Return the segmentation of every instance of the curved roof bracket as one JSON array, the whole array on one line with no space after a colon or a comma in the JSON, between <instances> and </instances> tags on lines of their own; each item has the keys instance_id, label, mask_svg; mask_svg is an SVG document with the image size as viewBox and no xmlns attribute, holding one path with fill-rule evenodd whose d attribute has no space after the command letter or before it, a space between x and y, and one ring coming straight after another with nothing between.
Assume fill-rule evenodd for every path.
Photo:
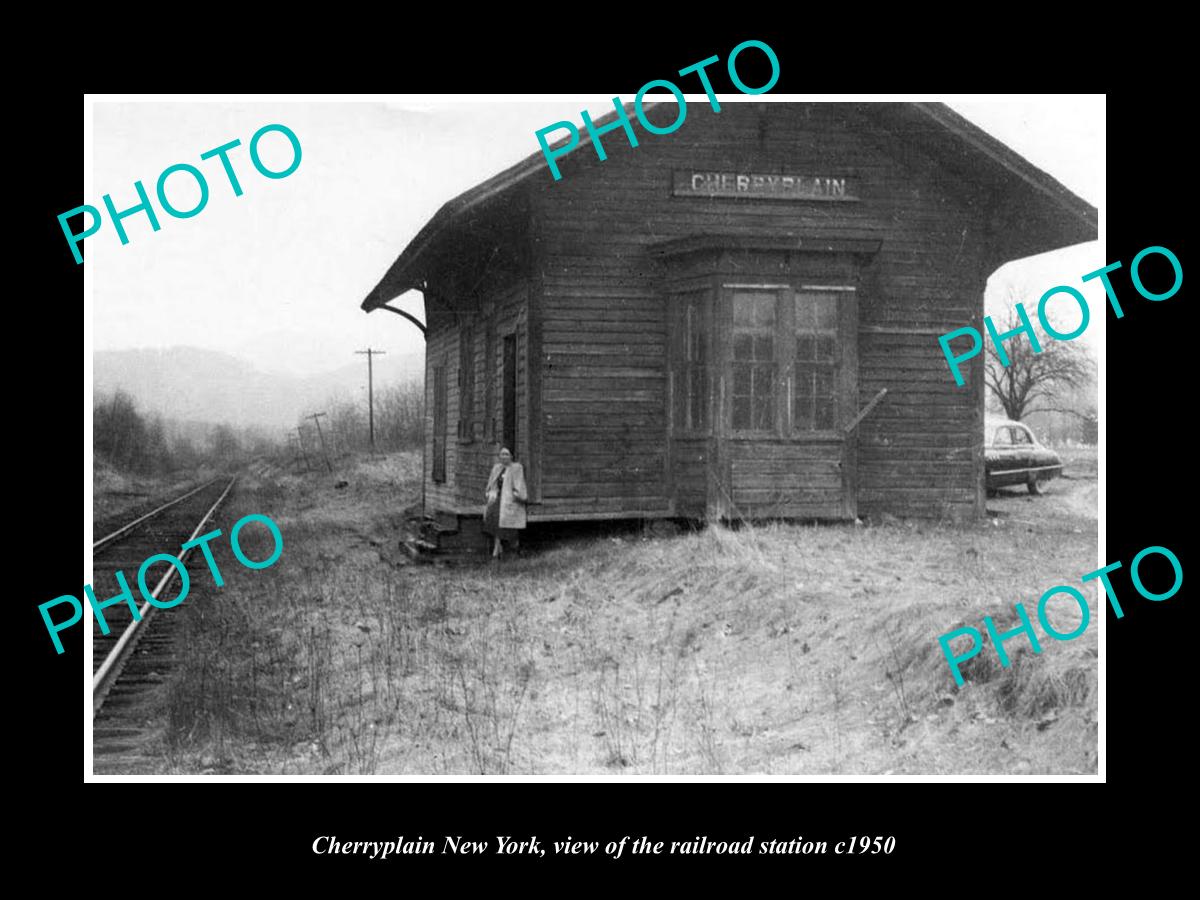
<instances>
[{"instance_id":1,"label":"curved roof bracket","mask_svg":"<svg viewBox=\"0 0 1200 900\"><path fill-rule=\"evenodd\" d=\"M414 324L421 332L424 337L427 333L426 325L410 314L402 310L391 307L386 304L380 304L377 308L388 310L405 318Z\"/></svg>"}]
</instances>

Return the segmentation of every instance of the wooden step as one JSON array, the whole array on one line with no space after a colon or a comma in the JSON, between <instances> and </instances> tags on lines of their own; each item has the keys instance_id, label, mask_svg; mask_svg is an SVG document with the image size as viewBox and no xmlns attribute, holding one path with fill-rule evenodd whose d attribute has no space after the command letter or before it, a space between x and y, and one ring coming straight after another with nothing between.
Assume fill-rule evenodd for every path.
<instances>
[{"instance_id":1,"label":"wooden step","mask_svg":"<svg viewBox=\"0 0 1200 900\"><path fill-rule=\"evenodd\" d=\"M470 562L488 559L490 552L490 545L482 532L482 517L456 516L454 525L444 518L439 520L431 516L421 517L411 517L408 521L408 527L400 542L401 549L417 562Z\"/></svg>"}]
</instances>

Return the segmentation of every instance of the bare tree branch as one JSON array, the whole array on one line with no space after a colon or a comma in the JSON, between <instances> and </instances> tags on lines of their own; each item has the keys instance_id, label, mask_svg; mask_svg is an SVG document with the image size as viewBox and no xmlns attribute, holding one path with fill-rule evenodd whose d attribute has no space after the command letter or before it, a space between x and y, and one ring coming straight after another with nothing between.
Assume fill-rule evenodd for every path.
<instances>
[{"instance_id":1,"label":"bare tree branch","mask_svg":"<svg viewBox=\"0 0 1200 900\"><path fill-rule=\"evenodd\" d=\"M1042 352L1034 352L1027 335L1019 335L1005 343L1004 350L1009 362L1006 367L1002 363L999 350L992 341L987 343L985 384L999 402L1008 418L1018 420L1035 411L1034 400L1061 400L1065 392L1088 384L1093 377L1094 365L1084 345L1047 338L1041 342ZM999 326L1000 331L1011 331L1022 325L1013 306Z\"/></svg>"}]
</instances>

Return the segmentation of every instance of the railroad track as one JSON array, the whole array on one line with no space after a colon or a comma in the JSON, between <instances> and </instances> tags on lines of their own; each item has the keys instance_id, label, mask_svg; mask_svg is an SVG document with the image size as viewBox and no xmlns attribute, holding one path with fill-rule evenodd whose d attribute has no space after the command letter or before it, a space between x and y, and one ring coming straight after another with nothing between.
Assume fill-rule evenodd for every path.
<instances>
[{"instance_id":1,"label":"railroad track","mask_svg":"<svg viewBox=\"0 0 1200 900\"><path fill-rule=\"evenodd\" d=\"M133 529L140 524L167 509L182 502L220 480L220 475L185 493L174 499L158 505L144 514L121 526L110 526L107 534L93 542L93 554L102 547L116 540Z\"/></svg>"},{"instance_id":2,"label":"railroad track","mask_svg":"<svg viewBox=\"0 0 1200 900\"><path fill-rule=\"evenodd\" d=\"M93 621L93 769L101 756L134 752L144 723L138 710L147 693L160 683L172 663L170 614L150 627L157 609L142 597L137 586L137 573L144 559L157 553L169 553L187 562L188 553L181 556L180 546L192 538L220 526L212 519L234 486L238 476L222 476L205 483L104 535L93 543L93 590L99 602L122 592L114 573L121 570L139 607L140 621L134 621L127 603L116 604L102 610L111 631L103 635L98 623ZM176 568L161 562L151 570L152 596L172 598L179 592ZM194 586L198 580L190 567Z\"/></svg>"}]
</instances>

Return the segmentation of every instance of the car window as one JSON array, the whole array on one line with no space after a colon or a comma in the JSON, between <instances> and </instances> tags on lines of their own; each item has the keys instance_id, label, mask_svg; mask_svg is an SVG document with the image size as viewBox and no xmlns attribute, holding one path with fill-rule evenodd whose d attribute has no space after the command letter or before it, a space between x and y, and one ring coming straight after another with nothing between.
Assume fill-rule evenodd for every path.
<instances>
[{"instance_id":1,"label":"car window","mask_svg":"<svg viewBox=\"0 0 1200 900\"><path fill-rule=\"evenodd\" d=\"M1011 428L1013 443L1021 445L1032 445L1032 440L1028 432L1023 428L1013 426Z\"/></svg>"},{"instance_id":2,"label":"car window","mask_svg":"<svg viewBox=\"0 0 1200 900\"><path fill-rule=\"evenodd\" d=\"M1009 427L1005 426L997 429L995 433L993 444L997 446L1011 446L1012 444Z\"/></svg>"}]
</instances>

